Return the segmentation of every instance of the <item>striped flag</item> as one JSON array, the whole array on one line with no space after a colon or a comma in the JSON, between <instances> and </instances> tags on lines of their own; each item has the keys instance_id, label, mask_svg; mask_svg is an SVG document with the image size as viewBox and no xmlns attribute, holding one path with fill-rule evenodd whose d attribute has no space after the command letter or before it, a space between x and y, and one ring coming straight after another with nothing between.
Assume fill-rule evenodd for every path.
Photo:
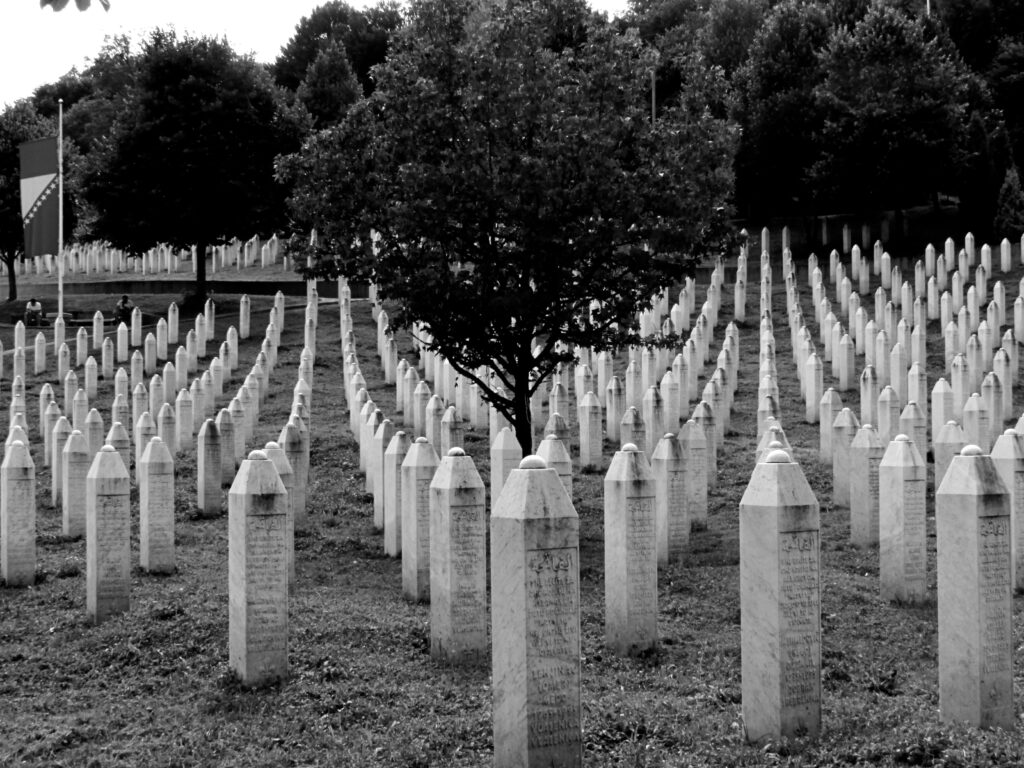
<instances>
[{"instance_id":1,"label":"striped flag","mask_svg":"<svg viewBox=\"0 0 1024 768\"><path fill-rule=\"evenodd\" d=\"M56 255L58 250L58 220L59 214L57 137L53 136L24 143L20 147L20 186L26 257L48 254Z\"/></svg>"}]
</instances>

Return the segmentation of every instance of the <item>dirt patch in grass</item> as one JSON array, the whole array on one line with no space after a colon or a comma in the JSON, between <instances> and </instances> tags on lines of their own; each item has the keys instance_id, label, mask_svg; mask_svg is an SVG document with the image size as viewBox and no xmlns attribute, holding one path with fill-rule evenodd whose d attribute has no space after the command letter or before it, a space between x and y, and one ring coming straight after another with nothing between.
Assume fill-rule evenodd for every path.
<instances>
[{"instance_id":1,"label":"dirt patch in grass","mask_svg":"<svg viewBox=\"0 0 1024 768\"><path fill-rule=\"evenodd\" d=\"M429 606L407 604L401 597L400 561L383 556L344 408L337 307L323 306L313 396L309 530L296 535L297 588L290 600L290 677L280 685L257 690L240 689L227 669L227 518L194 519L194 453L177 458L177 573L162 578L132 570L132 610L96 629L85 622L84 541L62 538L59 512L49 506L49 474L35 445L39 491L39 580L32 589L0 589L0 764L91 766L479 766L492 764L489 669L449 669L429 659ZM913 609L889 604L878 598L878 551L850 548L848 514L831 508L831 468L817 462L818 426L805 424L789 339L780 274L773 296L783 426L822 506L823 733L816 742L799 738L757 747L745 744L740 709L738 504L753 466L756 424L757 325L741 323L739 389L710 505L708 530L694 532L688 556L659 573L659 650L638 660L617 659L603 649L603 473L576 473L573 496L581 521L582 696L585 763L590 766L878 765L965 766L1024 764L1021 733L985 732L944 725L938 721L936 608L934 602ZM301 310L289 311L273 385L252 448L276 438L289 410L302 342ZM394 393L374 359L375 331L367 302L355 301L357 349L372 398L398 426ZM222 408L255 358L258 337L240 345L241 368L217 405ZM487 486L487 440L481 437L466 443ZM108 423L112 384L102 381L99 400ZM929 574L934 596L934 522L929 522ZM253 329L263 329L266 306L254 301ZM931 350L942 349L937 321L928 324ZM801 287L804 316L813 321L809 287ZM412 343L402 336L399 354L413 360ZM941 360L931 355L930 382L941 374ZM133 563L137 563L137 511L133 508ZM756 268L750 272L750 307L756 304ZM221 339L230 321L224 306L217 327ZM1003 280L1014 297L1020 270ZM727 290L721 317L730 317L732 290ZM845 404L857 409L857 392L843 394ZM30 376L27 390L34 396L42 380ZM38 419L29 399L33 441ZM1022 694L1019 670L1014 682L1018 701ZM1024 631L1018 615L1015 638Z\"/></svg>"}]
</instances>

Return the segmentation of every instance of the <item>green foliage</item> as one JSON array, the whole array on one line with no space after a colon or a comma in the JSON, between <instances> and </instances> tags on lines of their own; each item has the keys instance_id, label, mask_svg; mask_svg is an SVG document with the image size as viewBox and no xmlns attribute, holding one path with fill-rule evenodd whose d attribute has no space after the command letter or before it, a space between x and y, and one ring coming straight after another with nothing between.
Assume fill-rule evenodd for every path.
<instances>
[{"instance_id":1,"label":"green foliage","mask_svg":"<svg viewBox=\"0 0 1024 768\"><path fill-rule=\"evenodd\" d=\"M320 51L310 66L296 93L296 98L309 112L312 117L315 128L323 128L339 122L344 116L348 109L361 95L361 88L351 69L348 58L343 46L339 41L331 40Z\"/></svg>"},{"instance_id":2,"label":"green foliage","mask_svg":"<svg viewBox=\"0 0 1024 768\"><path fill-rule=\"evenodd\" d=\"M999 192L996 214L993 225L995 233L1009 238L1013 240L1024 234L1024 193L1016 167L1011 167L1007 171L1002 185Z\"/></svg>"},{"instance_id":3,"label":"green foliage","mask_svg":"<svg viewBox=\"0 0 1024 768\"><path fill-rule=\"evenodd\" d=\"M373 91L373 82L369 73L372 67L384 61L391 36L400 28L402 21L399 5L391 0L383 0L370 9L358 10L339 0L331 0L315 9L308 17L304 16L297 25L295 33L282 50L273 67L275 82L292 91L298 90L321 51L333 42L339 43L348 55L351 69L355 74L366 95Z\"/></svg>"},{"instance_id":4,"label":"green foliage","mask_svg":"<svg viewBox=\"0 0 1024 768\"><path fill-rule=\"evenodd\" d=\"M200 249L236 236L247 237L255 231L273 231L281 222L285 191L273 178L273 162L277 154L295 150L307 125L302 113L288 108L264 69L247 58L237 56L224 41L207 38L177 38L173 32L156 30L145 43L138 61L137 87L115 120L110 134L89 156L81 182L91 216L84 233L137 253L161 242L183 248L198 244ZM200 270L200 293L205 276Z\"/></svg>"},{"instance_id":5,"label":"green foliage","mask_svg":"<svg viewBox=\"0 0 1024 768\"><path fill-rule=\"evenodd\" d=\"M396 324L420 321L433 339L432 346L489 393L489 399L514 420L522 443L529 424L527 396L559 363L572 359L569 345L607 347L631 340L624 328L659 288L670 285L705 254L712 231L722 226L724 204L731 191L733 133L726 121L710 115L702 99L683 99L651 125L643 85L655 60L635 34L619 35L577 2L513 2L473 17L471 5L431 0L412 4L409 25L386 64L377 70L378 88L369 100L354 107L341 125L311 138L301 153L282 165L282 175L297 182L290 206L300 225L314 226L338 257L312 267L312 271L372 276L384 297L397 302ZM552 14L562 20L561 29L584 28L586 33L559 51L550 48ZM483 364L494 368L508 396L503 397L475 372ZM371 230L376 233L376 255L371 257Z\"/></svg>"},{"instance_id":6,"label":"green foliage","mask_svg":"<svg viewBox=\"0 0 1024 768\"><path fill-rule=\"evenodd\" d=\"M964 147L967 126L978 84L946 38L930 36L924 23L881 1L875 0L862 20L851 29L837 28L821 55L822 79L813 92L824 119L819 138L819 158L812 170L812 180L820 200L852 210L904 207L932 199L940 190L950 190L956 179L955 164Z\"/></svg>"}]
</instances>

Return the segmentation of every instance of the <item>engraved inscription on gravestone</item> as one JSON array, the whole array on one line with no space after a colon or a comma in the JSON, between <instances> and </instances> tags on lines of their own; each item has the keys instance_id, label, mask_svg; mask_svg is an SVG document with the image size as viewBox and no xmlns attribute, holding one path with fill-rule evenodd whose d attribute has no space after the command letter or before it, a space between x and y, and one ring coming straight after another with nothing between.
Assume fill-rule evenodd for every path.
<instances>
[{"instance_id":1,"label":"engraved inscription on gravestone","mask_svg":"<svg viewBox=\"0 0 1024 768\"><path fill-rule=\"evenodd\" d=\"M818 531L779 533L779 600L782 659L782 704L786 707L798 707L817 704L820 700L820 683L818 673L820 653L820 637L817 630L820 607L817 587L819 580Z\"/></svg>"},{"instance_id":2,"label":"engraved inscription on gravestone","mask_svg":"<svg viewBox=\"0 0 1024 768\"><path fill-rule=\"evenodd\" d=\"M527 601L527 651L528 659L527 700L538 704L531 707L528 714L528 744L530 748L579 743L580 705L578 691L578 659L580 650L578 588L576 581L578 570L578 555L575 547L528 551L526 564L527 594L533 597Z\"/></svg>"}]
</instances>

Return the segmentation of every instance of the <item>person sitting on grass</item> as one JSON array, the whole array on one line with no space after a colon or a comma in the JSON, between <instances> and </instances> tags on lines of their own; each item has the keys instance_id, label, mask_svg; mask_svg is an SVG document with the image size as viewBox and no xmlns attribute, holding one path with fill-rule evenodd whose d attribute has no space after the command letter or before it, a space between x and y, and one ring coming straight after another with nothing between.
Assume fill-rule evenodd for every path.
<instances>
[{"instance_id":1,"label":"person sitting on grass","mask_svg":"<svg viewBox=\"0 0 1024 768\"><path fill-rule=\"evenodd\" d=\"M42 323L43 309L41 303L33 296L26 304L24 314L24 323L28 326L38 326Z\"/></svg>"},{"instance_id":2,"label":"person sitting on grass","mask_svg":"<svg viewBox=\"0 0 1024 768\"><path fill-rule=\"evenodd\" d=\"M115 306L114 312L115 322L130 325L132 313L134 305L127 295L122 295Z\"/></svg>"}]
</instances>

